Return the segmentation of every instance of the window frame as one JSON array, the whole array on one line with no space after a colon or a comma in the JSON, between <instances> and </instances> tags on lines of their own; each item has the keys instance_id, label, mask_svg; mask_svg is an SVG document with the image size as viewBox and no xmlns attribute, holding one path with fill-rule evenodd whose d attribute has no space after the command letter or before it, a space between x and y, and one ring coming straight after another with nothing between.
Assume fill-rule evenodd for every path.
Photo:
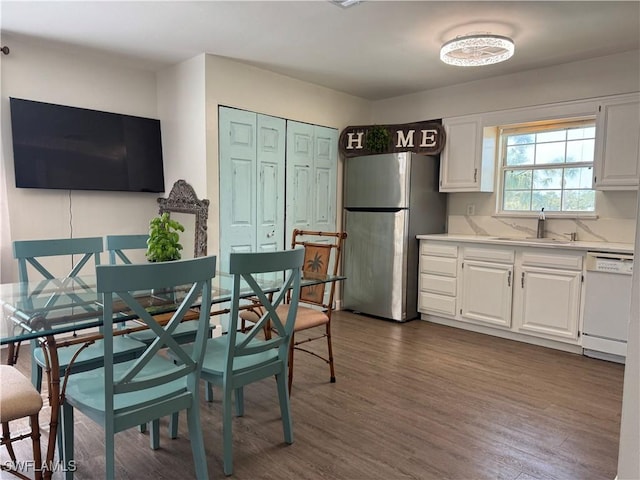
<instances>
[{"instance_id":1,"label":"window frame","mask_svg":"<svg viewBox=\"0 0 640 480\"><path fill-rule=\"evenodd\" d=\"M551 168L572 168L589 167L594 169L596 161L595 142L598 132L594 132L594 156L591 162L554 163L539 165L529 165L515 168L505 165L507 146L506 135L517 133L536 133L564 128L579 127L590 127L597 128L596 114L576 117L545 119L545 120L498 125L496 131L498 146L496 150L497 160L497 183L495 216L512 217L535 217L539 216L539 211L535 210L526 211L522 210L503 210L505 171L510 170L532 171ZM597 195L594 199L594 211L545 211L546 218L597 218ZM590 191L598 192L592 185Z\"/></svg>"}]
</instances>

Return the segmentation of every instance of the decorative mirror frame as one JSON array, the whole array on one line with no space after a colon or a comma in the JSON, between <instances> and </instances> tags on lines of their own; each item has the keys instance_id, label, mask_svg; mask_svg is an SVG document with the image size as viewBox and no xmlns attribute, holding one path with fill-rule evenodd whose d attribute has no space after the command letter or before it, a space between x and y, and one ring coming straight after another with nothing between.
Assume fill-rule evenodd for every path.
<instances>
[{"instance_id":1,"label":"decorative mirror frame","mask_svg":"<svg viewBox=\"0 0 640 480\"><path fill-rule=\"evenodd\" d=\"M175 182L167 198L158 198L159 208L159 214L175 212L179 213L194 214L195 219L194 257L207 256L207 224L209 203L209 199L198 199L193 187L184 180L181 179Z\"/></svg>"}]
</instances>

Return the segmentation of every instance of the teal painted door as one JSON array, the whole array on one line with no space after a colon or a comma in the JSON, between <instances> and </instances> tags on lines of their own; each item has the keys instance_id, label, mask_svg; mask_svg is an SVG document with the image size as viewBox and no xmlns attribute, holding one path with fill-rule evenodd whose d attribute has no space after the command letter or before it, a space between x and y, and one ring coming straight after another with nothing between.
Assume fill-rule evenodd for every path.
<instances>
[{"instance_id":1,"label":"teal painted door","mask_svg":"<svg viewBox=\"0 0 640 480\"><path fill-rule=\"evenodd\" d=\"M228 270L230 253L236 252L280 250L284 248L284 240L285 137L286 125L283 119L220 106L219 114L220 216L220 257L219 262L221 270Z\"/></svg>"},{"instance_id":2,"label":"teal painted door","mask_svg":"<svg viewBox=\"0 0 640 480\"><path fill-rule=\"evenodd\" d=\"M287 163L286 234L290 240L293 229L320 231L335 231L337 223L336 207L337 203L337 147L338 131L334 129L291 121L287 121Z\"/></svg>"}]
</instances>

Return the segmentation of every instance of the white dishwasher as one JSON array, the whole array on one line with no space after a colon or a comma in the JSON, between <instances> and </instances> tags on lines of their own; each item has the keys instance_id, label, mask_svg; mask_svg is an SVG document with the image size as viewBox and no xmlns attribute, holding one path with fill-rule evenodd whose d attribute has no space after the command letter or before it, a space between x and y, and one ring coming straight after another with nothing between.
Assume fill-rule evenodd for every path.
<instances>
[{"instance_id":1,"label":"white dishwasher","mask_svg":"<svg viewBox=\"0 0 640 480\"><path fill-rule=\"evenodd\" d=\"M624 363L626 355L626 350L630 312L631 289L633 266L633 255L613 253L588 252L586 258L586 294L584 316L582 344L584 355L602 359Z\"/></svg>"}]
</instances>

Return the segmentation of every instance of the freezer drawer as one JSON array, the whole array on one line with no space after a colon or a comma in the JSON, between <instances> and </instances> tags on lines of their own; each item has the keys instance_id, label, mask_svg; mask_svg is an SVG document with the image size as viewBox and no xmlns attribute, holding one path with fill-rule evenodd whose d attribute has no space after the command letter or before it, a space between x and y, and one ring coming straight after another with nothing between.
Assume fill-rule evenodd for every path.
<instances>
[{"instance_id":1,"label":"freezer drawer","mask_svg":"<svg viewBox=\"0 0 640 480\"><path fill-rule=\"evenodd\" d=\"M348 280L344 285L344 308L363 313L403 322L417 316L417 291L413 293L409 311L407 311L407 266L406 261L407 251L406 224L408 211L384 212L347 211L345 215L345 228L349 235L349 241L345 243L343 271ZM415 274L417 281L417 264Z\"/></svg>"}]
</instances>

